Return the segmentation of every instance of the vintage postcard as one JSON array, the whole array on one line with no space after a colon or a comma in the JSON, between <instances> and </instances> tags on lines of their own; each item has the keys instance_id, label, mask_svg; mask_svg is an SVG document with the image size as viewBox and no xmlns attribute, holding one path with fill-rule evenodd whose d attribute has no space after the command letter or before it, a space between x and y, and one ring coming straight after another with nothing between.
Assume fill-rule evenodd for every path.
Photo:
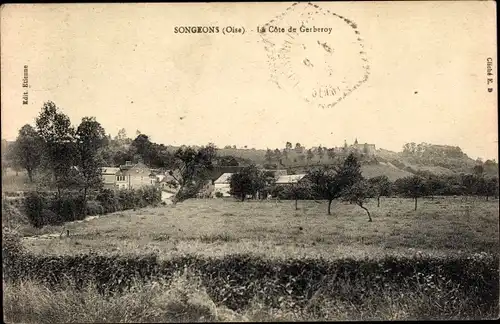
<instances>
[{"instance_id":1,"label":"vintage postcard","mask_svg":"<svg viewBox=\"0 0 500 324\"><path fill-rule=\"evenodd\" d=\"M0 6L3 312L5 322L81 323L134 322L297 321L491 319L499 318L499 235L497 38L495 1L375 1L353 2L10 4Z\"/></svg>"}]
</instances>

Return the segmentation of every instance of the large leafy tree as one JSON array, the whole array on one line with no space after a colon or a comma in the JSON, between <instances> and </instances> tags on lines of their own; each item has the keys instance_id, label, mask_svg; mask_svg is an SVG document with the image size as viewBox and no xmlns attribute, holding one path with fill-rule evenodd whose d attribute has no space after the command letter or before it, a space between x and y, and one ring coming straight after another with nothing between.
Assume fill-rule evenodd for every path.
<instances>
[{"instance_id":1,"label":"large leafy tree","mask_svg":"<svg viewBox=\"0 0 500 324\"><path fill-rule=\"evenodd\" d=\"M333 165L325 165L309 171L308 176L312 183L312 188L317 195L328 201L328 215L331 215L331 205L334 199L341 197L343 190L351 186L362 179L361 166L355 155L349 154L341 166Z\"/></svg>"},{"instance_id":2,"label":"large leafy tree","mask_svg":"<svg viewBox=\"0 0 500 324\"><path fill-rule=\"evenodd\" d=\"M273 159L273 151L271 149L267 149L266 152L265 156L265 160L269 163L271 163Z\"/></svg>"},{"instance_id":3,"label":"large leafy tree","mask_svg":"<svg viewBox=\"0 0 500 324\"><path fill-rule=\"evenodd\" d=\"M104 128L92 117L84 117L77 129L76 136L77 149L79 154L78 165L79 172L82 178L83 196L83 201L86 202L88 190L93 188L97 189L102 187L102 182L101 167L103 166L102 149L106 142L106 136Z\"/></svg>"},{"instance_id":4,"label":"large leafy tree","mask_svg":"<svg viewBox=\"0 0 500 324\"><path fill-rule=\"evenodd\" d=\"M44 156L47 168L52 171L59 197L61 193L61 190L67 187L68 182L71 178L71 171L76 162L77 152L74 140L75 131L71 125L69 117L62 113L53 102L49 101L43 104L42 111L36 119L36 128L39 135L44 143Z\"/></svg>"},{"instance_id":5,"label":"large leafy tree","mask_svg":"<svg viewBox=\"0 0 500 324\"><path fill-rule=\"evenodd\" d=\"M498 195L498 177L480 177L477 181L477 189L476 194L483 196L489 201L489 197L496 196Z\"/></svg>"},{"instance_id":6,"label":"large leafy tree","mask_svg":"<svg viewBox=\"0 0 500 324\"><path fill-rule=\"evenodd\" d=\"M320 162L323 158L325 153L325 149L320 145L317 150L318 158L319 156Z\"/></svg>"},{"instance_id":7,"label":"large leafy tree","mask_svg":"<svg viewBox=\"0 0 500 324\"><path fill-rule=\"evenodd\" d=\"M361 165L358 158L355 154L352 153L347 156L342 165L338 169L337 179L338 177L338 183L342 189L346 188L363 179L361 171Z\"/></svg>"},{"instance_id":8,"label":"large leafy tree","mask_svg":"<svg viewBox=\"0 0 500 324\"><path fill-rule=\"evenodd\" d=\"M230 194L240 198L243 202L247 195L251 195L255 196L257 192L265 188L266 186L266 175L261 171L254 165L251 165L244 168L238 172L233 174L230 179Z\"/></svg>"},{"instance_id":9,"label":"large leafy tree","mask_svg":"<svg viewBox=\"0 0 500 324\"><path fill-rule=\"evenodd\" d=\"M13 154L14 164L26 169L30 182L33 182L33 172L40 166L41 162L43 144L42 140L34 128L30 125L26 124L19 130L19 134L13 148Z\"/></svg>"},{"instance_id":10,"label":"large leafy tree","mask_svg":"<svg viewBox=\"0 0 500 324\"><path fill-rule=\"evenodd\" d=\"M190 147L181 147L174 153L172 162L175 167L175 173L172 169L169 173L175 180L177 182L179 190L174 200L176 202L194 197L204 185L209 176L209 172L213 169L213 162L216 157L216 147L212 144L207 145L207 146L197 149Z\"/></svg>"},{"instance_id":11,"label":"large leafy tree","mask_svg":"<svg viewBox=\"0 0 500 324\"><path fill-rule=\"evenodd\" d=\"M158 161L158 153L155 145L150 141L148 136L144 134L140 134L131 142L131 148L137 156L139 158L146 164L150 166L154 164Z\"/></svg>"},{"instance_id":12,"label":"large leafy tree","mask_svg":"<svg viewBox=\"0 0 500 324\"><path fill-rule=\"evenodd\" d=\"M307 179L303 179L298 180L300 181L293 182L285 186L283 191L285 195L294 199L295 203L295 210L298 210L298 200L300 199L304 199L311 196L313 192L311 184L311 182Z\"/></svg>"},{"instance_id":13,"label":"large leafy tree","mask_svg":"<svg viewBox=\"0 0 500 324\"><path fill-rule=\"evenodd\" d=\"M337 168L332 165L326 165L309 171L308 176L311 180L313 189L316 195L328 201L328 215L331 215L331 205L334 199L341 197L342 188L339 184L339 179L337 175Z\"/></svg>"},{"instance_id":14,"label":"large leafy tree","mask_svg":"<svg viewBox=\"0 0 500 324\"><path fill-rule=\"evenodd\" d=\"M427 194L427 187L425 179L422 176L415 175L402 178L395 181L395 185L397 192L403 195L403 196L410 197L414 199L414 210L417 210L417 204L418 198L423 196Z\"/></svg>"},{"instance_id":15,"label":"large leafy tree","mask_svg":"<svg viewBox=\"0 0 500 324\"><path fill-rule=\"evenodd\" d=\"M264 197L266 197L268 193L272 191L275 186L276 179L275 176L274 172L270 171L261 171L257 180L257 185L253 195L255 199L256 194L261 192L261 191L265 194Z\"/></svg>"},{"instance_id":16,"label":"large leafy tree","mask_svg":"<svg viewBox=\"0 0 500 324\"><path fill-rule=\"evenodd\" d=\"M486 187L485 194L487 201L489 196L498 197L499 195L499 181L498 177L492 177L486 180Z\"/></svg>"},{"instance_id":17,"label":"large leafy tree","mask_svg":"<svg viewBox=\"0 0 500 324\"><path fill-rule=\"evenodd\" d=\"M368 201L370 196L374 195L374 187L369 184L365 179L362 179L345 188L342 193L342 200L350 202L357 205L366 211L370 222L372 222L371 214L365 205Z\"/></svg>"},{"instance_id":18,"label":"large leafy tree","mask_svg":"<svg viewBox=\"0 0 500 324\"><path fill-rule=\"evenodd\" d=\"M312 149L308 149L307 152L307 160L308 162L312 161L312 160L314 156L314 152L313 154Z\"/></svg>"},{"instance_id":19,"label":"large leafy tree","mask_svg":"<svg viewBox=\"0 0 500 324\"><path fill-rule=\"evenodd\" d=\"M464 174L462 175L461 176L461 182L463 190L463 193L466 195L471 196L477 193L478 187L478 177L472 174Z\"/></svg>"},{"instance_id":20,"label":"large leafy tree","mask_svg":"<svg viewBox=\"0 0 500 324\"><path fill-rule=\"evenodd\" d=\"M277 161L275 162L281 163L281 160L282 154L280 150L281 149L276 148L273 155L275 160Z\"/></svg>"}]
</instances>

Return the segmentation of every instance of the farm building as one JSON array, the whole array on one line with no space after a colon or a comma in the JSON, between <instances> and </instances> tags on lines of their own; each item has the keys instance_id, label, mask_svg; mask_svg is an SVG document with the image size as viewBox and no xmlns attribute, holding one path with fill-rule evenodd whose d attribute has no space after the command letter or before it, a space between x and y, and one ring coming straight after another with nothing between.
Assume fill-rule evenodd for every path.
<instances>
[{"instance_id":1,"label":"farm building","mask_svg":"<svg viewBox=\"0 0 500 324\"><path fill-rule=\"evenodd\" d=\"M218 192L222 193L223 197L230 197L229 190L230 192L230 178L233 173L224 173L213 182L213 196L215 197ZM264 172L271 172L277 181L281 178L284 180L289 179L287 175L287 170L261 170ZM298 175L294 175L295 178L289 178L294 180Z\"/></svg>"},{"instance_id":2,"label":"farm building","mask_svg":"<svg viewBox=\"0 0 500 324\"><path fill-rule=\"evenodd\" d=\"M105 189L106 188L121 189L128 189L137 188L145 186L155 185L158 181L155 175L151 173L150 168L141 162L134 164L127 160L126 164L119 167L102 167L101 172Z\"/></svg>"},{"instance_id":3,"label":"farm building","mask_svg":"<svg viewBox=\"0 0 500 324\"><path fill-rule=\"evenodd\" d=\"M129 189L152 185L156 184L156 179L154 175L151 175L151 171L148 166L141 162L134 164L128 162L124 165L120 165L120 169L116 174L116 183L119 189Z\"/></svg>"},{"instance_id":4,"label":"farm building","mask_svg":"<svg viewBox=\"0 0 500 324\"><path fill-rule=\"evenodd\" d=\"M229 194L230 188L230 177L231 177L233 173L223 173L218 179L214 181L214 198L218 191L219 192L225 197L230 197L231 195Z\"/></svg>"},{"instance_id":5,"label":"farm building","mask_svg":"<svg viewBox=\"0 0 500 324\"><path fill-rule=\"evenodd\" d=\"M295 175L281 175L277 178L276 183L276 185L289 185L298 183L307 175L305 174L297 174Z\"/></svg>"},{"instance_id":6,"label":"farm building","mask_svg":"<svg viewBox=\"0 0 500 324\"><path fill-rule=\"evenodd\" d=\"M105 167L100 171L102 172L103 184L104 188L114 188L116 184L116 175L120 168L116 167Z\"/></svg>"}]
</instances>

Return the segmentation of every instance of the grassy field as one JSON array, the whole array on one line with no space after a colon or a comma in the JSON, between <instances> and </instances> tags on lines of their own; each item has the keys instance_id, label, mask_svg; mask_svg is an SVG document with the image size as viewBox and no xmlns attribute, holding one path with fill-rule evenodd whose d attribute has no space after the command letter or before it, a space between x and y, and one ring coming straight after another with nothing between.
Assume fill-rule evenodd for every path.
<instances>
[{"instance_id":1,"label":"grassy field","mask_svg":"<svg viewBox=\"0 0 500 324\"><path fill-rule=\"evenodd\" d=\"M36 180L32 184L29 180L27 172L22 170L17 172L11 169L12 168L7 168L2 176L2 192L15 191L24 191L35 190L37 186L36 185ZM35 179L37 179L37 175L35 175Z\"/></svg>"},{"instance_id":2,"label":"grassy field","mask_svg":"<svg viewBox=\"0 0 500 324\"><path fill-rule=\"evenodd\" d=\"M369 224L365 211L353 204L335 202L330 216L326 214L327 202L299 201L299 210L295 210L293 201L276 201L189 200L177 205L119 212L61 226L26 230L21 242L31 256L15 258L13 264L23 279L4 282L4 317L8 322L139 322L364 320L481 319L498 317L498 200L451 198L419 199L418 211L414 211L412 199L382 198L380 208L374 200L367 205L374 220ZM128 290L105 296L97 285L111 287L130 279L132 284ZM150 260L142 265L141 259L153 253L158 261ZM62 280L62 287L48 285L51 280ZM146 273L136 274L147 265ZM83 289L74 285L84 283Z\"/></svg>"},{"instance_id":3,"label":"grassy field","mask_svg":"<svg viewBox=\"0 0 500 324\"><path fill-rule=\"evenodd\" d=\"M376 257L394 253L412 255L419 251L423 253L442 254L466 252L495 252L499 251L498 232L498 201L491 201L455 198L420 199L417 212L413 210L413 200L394 198L382 198L380 208L374 200L367 205L373 216L373 223L368 223L366 213L357 206L344 203L334 203L331 216L326 215L326 202L299 201L299 210L295 211L293 201L270 202L249 201L243 203L230 200L189 200L177 205L131 211L118 212L80 223L69 223L62 227L49 227L41 229L45 233L54 233L56 238L25 238L24 243L31 251L39 253L70 254L90 251L128 253L143 253L156 252L162 257L189 253L221 256L233 253L250 253L260 255L281 257L306 256L331 258L344 257ZM70 236L59 240L59 233L70 231Z\"/></svg>"}]
</instances>

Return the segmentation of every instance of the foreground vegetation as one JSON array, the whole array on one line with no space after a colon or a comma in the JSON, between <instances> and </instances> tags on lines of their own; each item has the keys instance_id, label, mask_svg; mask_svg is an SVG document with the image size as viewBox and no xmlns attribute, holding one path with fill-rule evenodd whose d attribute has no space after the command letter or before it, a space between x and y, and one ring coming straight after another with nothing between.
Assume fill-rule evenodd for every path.
<instances>
[{"instance_id":1,"label":"foreground vegetation","mask_svg":"<svg viewBox=\"0 0 500 324\"><path fill-rule=\"evenodd\" d=\"M366 222L363 210L354 204L335 202L330 217L323 212L328 202L299 201L297 211L292 201L240 201L219 199L189 200L177 205L120 211L93 219L37 229L30 227L29 222L17 227L27 238L3 231L3 248L5 320L11 322L129 322L328 320L484 319L498 317L498 249L498 201L458 197L436 197L422 200L421 207L415 212L411 198L382 198L379 208L375 199L367 204L372 211L373 223ZM12 204L3 212L3 220L10 224L22 224L22 216Z\"/></svg>"},{"instance_id":2,"label":"foreground vegetation","mask_svg":"<svg viewBox=\"0 0 500 324\"><path fill-rule=\"evenodd\" d=\"M378 260L356 260L349 258L330 260L319 258L294 258L272 259L240 254L221 257L204 257L189 255L161 261L154 255L124 257L89 253L70 256L50 256L36 255L25 251L12 238L3 243L4 265L4 316L7 321L20 322L177 322L182 321L293 320L464 319L485 319L498 317L498 255L478 253L467 256L424 256L409 258L387 256Z\"/></svg>"}]
</instances>

